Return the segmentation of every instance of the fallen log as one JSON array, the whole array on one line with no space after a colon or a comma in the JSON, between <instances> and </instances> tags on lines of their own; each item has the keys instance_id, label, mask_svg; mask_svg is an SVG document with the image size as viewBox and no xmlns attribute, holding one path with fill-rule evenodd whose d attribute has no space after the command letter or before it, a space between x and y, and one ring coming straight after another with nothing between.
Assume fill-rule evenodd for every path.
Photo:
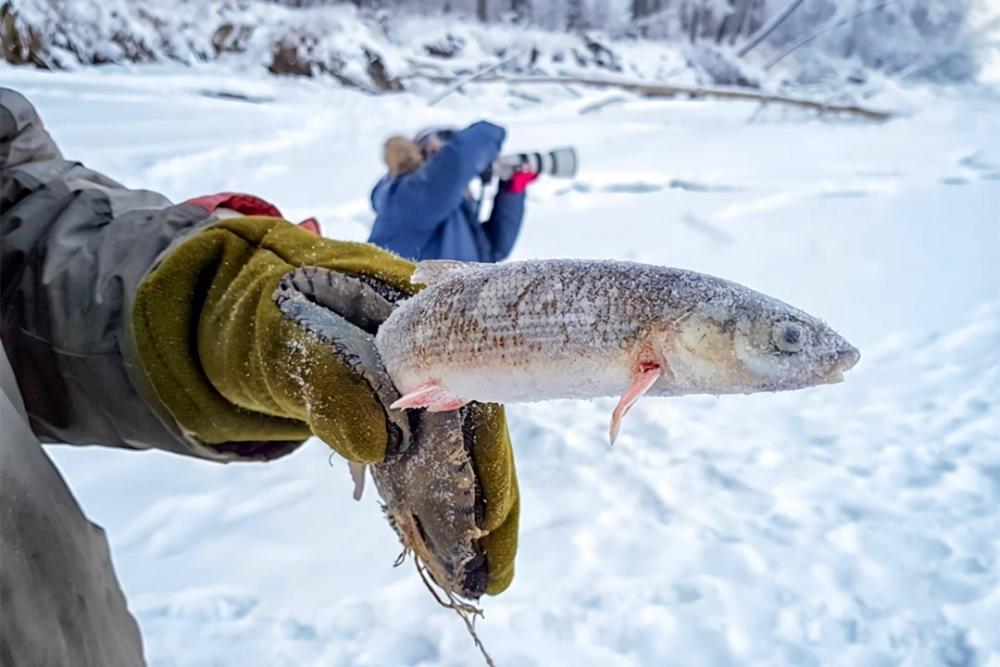
<instances>
[{"instance_id":1,"label":"fallen log","mask_svg":"<svg viewBox=\"0 0 1000 667\"><path fill-rule=\"evenodd\" d=\"M462 78L449 76L416 73L401 76L400 79L421 79L437 83L448 84L461 83L461 87L469 85L487 83L504 83L521 85L542 84L570 84L619 89L647 97L670 98L681 97L689 99L727 99L759 102L763 104L771 103L814 110L822 114L843 114L855 116L882 123L894 116L891 112L854 105L832 104L809 99L738 88L697 87L646 83L597 78L540 76L524 77L499 76Z\"/></svg>"}]
</instances>

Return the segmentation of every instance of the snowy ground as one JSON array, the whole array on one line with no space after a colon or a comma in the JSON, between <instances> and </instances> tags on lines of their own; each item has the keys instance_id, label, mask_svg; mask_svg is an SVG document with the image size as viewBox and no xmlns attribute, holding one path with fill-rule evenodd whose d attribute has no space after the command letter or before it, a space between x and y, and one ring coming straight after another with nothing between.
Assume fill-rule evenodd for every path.
<instances>
[{"instance_id":1,"label":"snowy ground","mask_svg":"<svg viewBox=\"0 0 1000 667\"><path fill-rule=\"evenodd\" d=\"M484 115L509 126L513 148L577 145L584 166L577 181L534 185L516 257L615 257L680 266L732 278L825 318L862 350L863 359L844 384L779 395L643 400L630 414L613 451L605 442L612 401L550 403L509 408L524 504L518 574L510 591L486 602L480 633L499 665L912 665L1000 665L1000 122L996 99L908 97L909 114L885 125L819 122L812 117L740 104L623 100L581 115L601 95L545 91L545 105L486 88L430 109L415 95L373 98L314 83L230 78L218 73L149 69L56 74L2 68L0 80L33 98L65 153L128 184L160 190L177 199L227 189L255 192L278 203L290 218L319 215L328 236L363 240L369 220L367 190L380 173L379 145L388 133L440 122L463 123ZM143 628L149 662L157 667L207 665L470 665L480 660L457 618L433 604L410 567L391 569L399 547L371 495L355 505L344 465L329 466L326 446L313 441L293 456L271 464L219 466L162 454L54 447L50 450L89 515L108 530L120 578ZM217 99L204 91L242 92L255 102Z\"/></svg>"}]
</instances>

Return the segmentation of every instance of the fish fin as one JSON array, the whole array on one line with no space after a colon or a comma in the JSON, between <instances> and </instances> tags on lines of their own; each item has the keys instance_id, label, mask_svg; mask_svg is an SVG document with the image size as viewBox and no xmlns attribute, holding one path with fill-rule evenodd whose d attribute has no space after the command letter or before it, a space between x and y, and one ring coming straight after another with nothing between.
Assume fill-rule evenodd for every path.
<instances>
[{"instance_id":1,"label":"fish fin","mask_svg":"<svg viewBox=\"0 0 1000 667\"><path fill-rule=\"evenodd\" d=\"M442 389L439 383L435 381L423 383L413 391L402 396L390 405L390 409L403 409L424 407L434 402L436 396L440 395Z\"/></svg>"},{"instance_id":2,"label":"fish fin","mask_svg":"<svg viewBox=\"0 0 1000 667\"><path fill-rule=\"evenodd\" d=\"M663 367L658 364L647 363L640 366L640 370L633 378L629 386L623 394L612 415L609 432L610 443L614 444L620 428L621 420L639 398L649 390L664 373Z\"/></svg>"},{"instance_id":3,"label":"fish fin","mask_svg":"<svg viewBox=\"0 0 1000 667\"><path fill-rule=\"evenodd\" d=\"M430 381L421 385L413 391L406 394L391 404L390 409L426 408L431 412L440 412L454 410L464 406L469 400L452 395L449 390L436 381Z\"/></svg>"},{"instance_id":4,"label":"fish fin","mask_svg":"<svg viewBox=\"0 0 1000 667\"><path fill-rule=\"evenodd\" d=\"M425 260L417 263L416 267L409 280L413 284L431 285L435 283L440 282L449 275L458 271L466 270L480 265L480 263L472 262L464 262L452 260Z\"/></svg>"},{"instance_id":5,"label":"fish fin","mask_svg":"<svg viewBox=\"0 0 1000 667\"><path fill-rule=\"evenodd\" d=\"M443 412L455 410L460 408L467 404L470 401L462 398L447 396L432 404L427 406L428 412Z\"/></svg>"},{"instance_id":6,"label":"fish fin","mask_svg":"<svg viewBox=\"0 0 1000 667\"><path fill-rule=\"evenodd\" d=\"M360 501L363 495L365 483L366 465L358 463L352 461L348 461L348 465L351 477L354 483L353 500Z\"/></svg>"}]
</instances>

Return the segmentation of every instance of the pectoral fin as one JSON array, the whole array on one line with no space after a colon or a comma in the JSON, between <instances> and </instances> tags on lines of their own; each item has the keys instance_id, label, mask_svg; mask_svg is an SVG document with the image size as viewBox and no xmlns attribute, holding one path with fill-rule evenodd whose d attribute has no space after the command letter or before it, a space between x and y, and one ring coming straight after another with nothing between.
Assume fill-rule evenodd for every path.
<instances>
[{"instance_id":1,"label":"pectoral fin","mask_svg":"<svg viewBox=\"0 0 1000 667\"><path fill-rule=\"evenodd\" d=\"M406 394L390 405L390 409L426 408L430 412L441 412L454 410L460 408L469 402L468 400L455 396L446 388L434 380L423 384L413 391Z\"/></svg>"},{"instance_id":2,"label":"pectoral fin","mask_svg":"<svg viewBox=\"0 0 1000 667\"><path fill-rule=\"evenodd\" d=\"M360 501L363 495L365 483L366 465L358 463L352 461L348 461L349 470L354 484L354 488L353 497L355 501Z\"/></svg>"},{"instance_id":3,"label":"pectoral fin","mask_svg":"<svg viewBox=\"0 0 1000 667\"><path fill-rule=\"evenodd\" d=\"M614 444L618 434L621 420L637 400L652 387L655 382L663 375L663 369L659 364L649 363L640 364L639 371L634 376L631 383L622 396L612 415L609 433L610 444Z\"/></svg>"},{"instance_id":4,"label":"pectoral fin","mask_svg":"<svg viewBox=\"0 0 1000 667\"><path fill-rule=\"evenodd\" d=\"M447 396L427 406L427 410L430 412L445 412L459 409L469 402L467 399L458 398L458 397Z\"/></svg>"}]
</instances>

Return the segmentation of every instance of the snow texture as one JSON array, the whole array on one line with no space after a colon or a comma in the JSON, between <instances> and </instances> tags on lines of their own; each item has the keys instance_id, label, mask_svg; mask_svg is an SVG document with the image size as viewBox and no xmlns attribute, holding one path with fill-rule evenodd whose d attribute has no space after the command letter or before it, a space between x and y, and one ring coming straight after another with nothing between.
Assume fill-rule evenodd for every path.
<instances>
[{"instance_id":1,"label":"snow texture","mask_svg":"<svg viewBox=\"0 0 1000 667\"><path fill-rule=\"evenodd\" d=\"M684 55L675 47L649 41L621 42L613 55L608 46L589 37L514 26L485 26L452 17L426 17L414 12L390 16L360 13L348 4L295 9L260 0L223 1L185 0L167 5L151 0L112 0L98 4L77 1L17 0L13 3L14 23L25 47L19 59L45 67L73 69L86 64L171 62L192 66L213 61L243 70L301 76L326 75L346 85L367 89L397 89L401 78L413 74L461 76L506 60L505 72L577 75L599 72L651 79L685 71Z\"/></svg>"},{"instance_id":2,"label":"snow texture","mask_svg":"<svg viewBox=\"0 0 1000 667\"><path fill-rule=\"evenodd\" d=\"M371 221L367 190L382 173L378 155L383 137L433 124L462 124L484 116L508 126L511 150L575 144L583 164L576 182L540 181L529 188L526 225L514 252L518 258L613 258L680 267L729 278L828 318L865 356L844 383L791 393L640 400L615 448L605 443L610 400L513 405L508 411L522 495L521 545L513 587L485 605L478 631L500 665L923 666L1000 664L1000 517L1000 268L997 228L1000 192L1000 129L995 96L914 91L881 101L905 114L885 124L823 122L814 116L732 102L651 101L548 89L539 103L508 97L501 88L480 87L430 108L415 94L375 98L308 80L277 80L216 70L155 67L60 73L0 68L0 80L31 97L66 154L133 186L157 189L178 200L209 192L243 189L271 199L293 220L316 214L330 237L364 239ZM432 602L411 567L391 568L399 546L372 496L355 505L345 467L315 440L288 458L268 464L218 465L165 454L51 446L49 450L90 517L107 529L119 575L142 629L151 666L262 665L443 666L481 664L458 619Z\"/></svg>"},{"instance_id":3,"label":"snow texture","mask_svg":"<svg viewBox=\"0 0 1000 667\"><path fill-rule=\"evenodd\" d=\"M590 76L671 83L761 87L771 91L804 87L814 94L858 101L885 85L883 79L967 82L983 75L983 66L994 71L1000 54L995 2L988 0L813 0L791 7L791 0L675 0L671 1L575 0L519 4L523 12L487 11L488 25L472 21L473 3L413 0L391 3L393 10L359 10L350 3L328 1L187 0L165 3L154 0L12 0L3 6L4 59L58 70L105 63L180 63L191 66L216 61L245 71L331 78L345 85L371 91L408 89L419 92L426 76L458 77L502 64L494 75ZM530 99L538 96L534 88L519 93ZM356 0L354 4L370 7L381 3Z\"/></svg>"}]
</instances>

